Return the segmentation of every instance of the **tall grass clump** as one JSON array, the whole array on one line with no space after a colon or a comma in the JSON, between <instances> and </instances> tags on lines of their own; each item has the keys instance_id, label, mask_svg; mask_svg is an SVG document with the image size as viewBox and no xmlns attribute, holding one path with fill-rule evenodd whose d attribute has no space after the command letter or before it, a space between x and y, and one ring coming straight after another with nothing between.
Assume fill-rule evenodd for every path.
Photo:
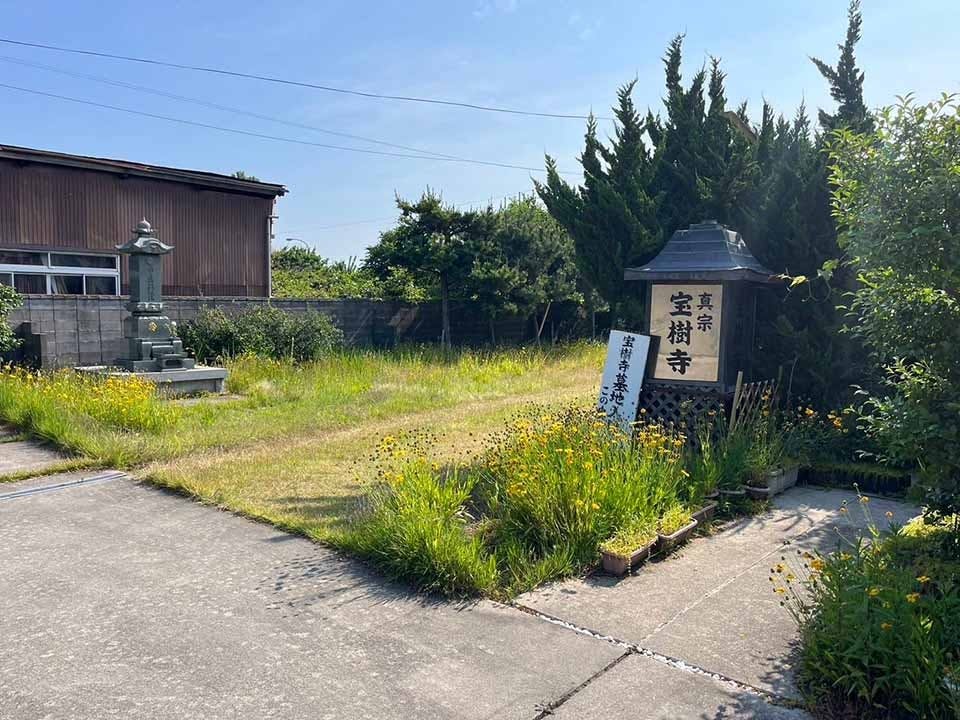
<instances>
[{"instance_id":1,"label":"tall grass clump","mask_svg":"<svg viewBox=\"0 0 960 720\"><path fill-rule=\"evenodd\" d=\"M46 373L8 366L0 369L0 418L9 423L66 450L83 454L92 459L109 459L123 462L126 450L115 441L117 434L129 434L129 443L135 443L134 434L142 432L163 432L178 423L183 409L164 402L159 398L152 383L134 376L101 377L64 370Z\"/></svg>"},{"instance_id":2,"label":"tall grass clump","mask_svg":"<svg viewBox=\"0 0 960 720\"><path fill-rule=\"evenodd\" d=\"M337 541L343 548L368 559L390 577L408 582L420 590L452 596L468 596L493 592L497 582L496 562L486 549L481 538L468 532L467 527L470 517L466 509L475 481L455 468L443 474L438 467L398 446L395 438L387 437L380 449L393 456L388 468L382 471L378 483L367 496L355 522Z\"/></svg>"},{"instance_id":3,"label":"tall grass clump","mask_svg":"<svg viewBox=\"0 0 960 720\"><path fill-rule=\"evenodd\" d=\"M686 474L682 464L683 437L656 425L640 425L633 435L606 421L593 410L572 408L556 413L529 412L512 421L504 432L497 435L482 461L483 497L491 520L491 541L497 548L503 571L522 589L526 569L538 577L529 584L578 571L596 562L599 545L622 529L643 522L653 522L677 503Z\"/></svg>"},{"instance_id":4,"label":"tall grass clump","mask_svg":"<svg viewBox=\"0 0 960 720\"><path fill-rule=\"evenodd\" d=\"M28 428L30 419L45 413L63 413L83 415L98 423L123 430L158 431L176 423L180 414L179 408L164 403L157 395L155 386L150 382L133 375L100 376L67 370L61 370L48 373L28 371L22 368L8 366L0 370L0 412L6 421Z\"/></svg>"}]
</instances>

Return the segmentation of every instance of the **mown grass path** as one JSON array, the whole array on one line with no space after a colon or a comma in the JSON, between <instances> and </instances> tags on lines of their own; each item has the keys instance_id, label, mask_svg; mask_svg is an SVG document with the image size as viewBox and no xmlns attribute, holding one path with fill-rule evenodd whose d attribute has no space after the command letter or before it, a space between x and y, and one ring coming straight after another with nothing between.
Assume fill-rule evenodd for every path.
<instances>
[{"instance_id":1,"label":"mown grass path","mask_svg":"<svg viewBox=\"0 0 960 720\"><path fill-rule=\"evenodd\" d=\"M588 401L596 391L598 372L592 357L583 362L543 368L521 392L500 391L451 406L371 418L342 428L301 432L283 439L273 438L227 449L213 449L146 466L137 474L144 479L186 493L205 501L322 540L343 526L365 484L374 478L369 458L382 437L412 430L427 430L436 436L435 458L440 462L465 460L483 447L484 439L501 428L510 416L528 404L551 405Z\"/></svg>"},{"instance_id":2,"label":"mown grass path","mask_svg":"<svg viewBox=\"0 0 960 720\"><path fill-rule=\"evenodd\" d=\"M202 500L322 540L343 525L365 483L375 475L368 456L384 435L423 429L437 436L436 458L440 462L465 458L512 414L529 403L555 405L575 401L588 402L597 389L604 348L594 343L557 348L443 353L426 347L388 351L342 350L313 363L295 364L242 357L230 363L229 397L185 403L160 403L136 387L91 388L69 371L39 378L16 371L0 372L0 419L68 454L71 467L113 467ZM15 472L0 479L11 480L21 476Z\"/></svg>"}]
</instances>

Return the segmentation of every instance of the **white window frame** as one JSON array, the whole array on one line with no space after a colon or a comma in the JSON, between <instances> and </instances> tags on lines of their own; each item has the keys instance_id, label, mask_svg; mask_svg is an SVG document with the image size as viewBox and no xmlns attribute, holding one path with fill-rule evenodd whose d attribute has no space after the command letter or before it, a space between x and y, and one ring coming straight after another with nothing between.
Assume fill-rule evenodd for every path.
<instances>
[{"instance_id":1,"label":"white window frame","mask_svg":"<svg viewBox=\"0 0 960 720\"><path fill-rule=\"evenodd\" d=\"M113 295L120 295L120 262L119 255L74 250L61 250L57 249L43 250L20 247L1 247L0 251L23 252L45 256L46 265L0 264L0 275L11 274L11 282L14 274L41 274L45 276L46 294L54 294L52 290L53 284L52 275L66 275L81 276L83 283L83 295L87 295L86 276L109 277L115 278L115 291ZM73 266L52 265L52 255L69 255L107 257L113 260L114 268L71 267Z\"/></svg>"}]
</instances>

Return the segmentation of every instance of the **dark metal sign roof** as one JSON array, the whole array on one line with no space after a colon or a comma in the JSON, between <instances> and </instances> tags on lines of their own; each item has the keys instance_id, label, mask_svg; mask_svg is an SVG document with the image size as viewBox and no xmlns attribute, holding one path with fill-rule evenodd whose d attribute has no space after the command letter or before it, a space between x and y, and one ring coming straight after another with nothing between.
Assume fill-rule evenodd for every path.
<instances>
[{"instance_id":1,"label":"dark metal sign roof","mask_svg":"<svg viewBox=\"0 0 960 720\"><path fill-rule=\"evenodd\" d=\"M757 282L776 282L774 274L762 265L752 254L740 234L714 221L692 224L688 229L676 231L658 255L645 266L625 269L625 280L747 280Z\"/></svg>"},{"instance_id":2,"label":"dark metal sign roof","mask_svg":"<svg viewBox=\"0 0 960 720\"><path fill-rule=\"evenodd\" d=\"M127 161L76 155L0 144L0 158L22 162L53 165L125 175L129 175L183 183L230 192L236 192L271 197L283 196L288 190L284 185L243 179L216 173L149 165Z\"/></svg>"}]
</instances>

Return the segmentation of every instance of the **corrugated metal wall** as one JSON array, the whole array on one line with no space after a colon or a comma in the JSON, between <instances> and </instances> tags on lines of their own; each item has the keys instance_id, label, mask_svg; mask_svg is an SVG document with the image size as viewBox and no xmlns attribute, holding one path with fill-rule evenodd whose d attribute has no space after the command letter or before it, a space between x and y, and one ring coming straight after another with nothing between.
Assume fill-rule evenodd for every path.
<instances>
[{"instance_id":1,"label":"corrugated metal wall","mask_svg":"<svg viewBox=\"0 0 960 720\"><path fill-rule=\"evenodd\" d=\"M25 164L0 159L0 247L26 246L110 250L130 237L133 226L145 216L157 230L160 239L177 248L164 263L164 295L266 296L268 287L266 237L268 218L273 213L273 198L203 189L192 185L62 167ZM120 280L126 284L126 270L124 266Z\"/></svg>"}]
</instances>

